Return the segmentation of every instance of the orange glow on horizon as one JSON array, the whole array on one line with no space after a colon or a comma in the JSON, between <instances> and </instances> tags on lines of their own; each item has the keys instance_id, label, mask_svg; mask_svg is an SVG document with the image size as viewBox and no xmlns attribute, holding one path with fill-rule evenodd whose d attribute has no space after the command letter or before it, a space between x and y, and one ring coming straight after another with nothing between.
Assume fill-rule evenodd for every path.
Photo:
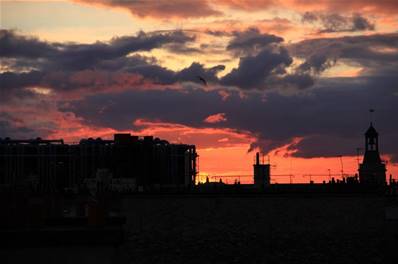
<instances>
[{"instance_id":1,"label":"orange glow on horizon","mask_svg":"<svg viewBox=\"0 0 398 264\"><path fill-rule=\"evenodd\" d=\"M306 158L286 157L282 154L275 155L275 150L271 155L263 157L266 164L269 158L271 166L271 183L309 183L311 179L316 183L328 182L331 176L337 180L342 180L342 171L340 157L314 158ZM200 173L197 181L205 182L207 177L212 181L217 181L221 178L225 184L233 184L235 180L239 181L243 184L249 184L253 183L253 168L255 152L247 152L248 146L241 146L241 147L198 150L200 157ZM343 173L344 177L353 176L358 172L358 161L356 156L343 156ZM388 161L387 166L386 178L389 179L389 175L392 174L394 179L398 179L398 165L390 163L390 157L384 156L383 158ZM362 162L362 156L359 161Z\"/></svg>"},{"instance_id":2,"label":"orange glow on horizon","mask_svg":"<svg viewBox=\"0 0 398 264\"><path fill-rule=\"evenodd\" d=\"M223 183L233 184L236 180L243 184L253 184L253 165L256 150L249 152L250 144L255 140L249 134L228 129L202 128L195 128L173 123L138 119L133 123L143 129L120 131L108 128L86 127L80 124L80 120L72 116L68 116L61 127L63 130L52 134L51 138L64 138L68 142L78 142L79 138L98 137L111 139L115 133L129 133L140 136L149 135L167 140L173 143L195 144L199 155L198 162L198 171L197 182L205 182L207 177L212 181L218 181L222 179ZM262 157L262 162L271 164L271 183L309 183L311 179L314 183L329 182L329 174L337 180L342 180L341 175L352 176L357 173L358 164L358 156L330 157L304 158L293 157L287 145L272 151L269 155ZM387 163L387 181L391 173L396 180L398 177L398 164L392 163L389 156L382 157ZM363 162L360 156L359 162ZM341 160L343 164L341 168Z\"/></svg>"}]
</instances>

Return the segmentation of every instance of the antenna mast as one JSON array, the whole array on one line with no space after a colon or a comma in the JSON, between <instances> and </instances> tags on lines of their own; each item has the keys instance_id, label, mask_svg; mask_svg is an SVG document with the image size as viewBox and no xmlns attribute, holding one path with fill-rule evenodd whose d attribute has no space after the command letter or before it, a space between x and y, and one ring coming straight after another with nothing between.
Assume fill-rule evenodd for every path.
<instances>
[{"instance_id":1,"label":"antenna mast","mask_svg":"<svg viewBox=\"0 0 398 264\"><path fill-rule=\"evenodd\" d=\"M371 122L373 125L375 120L374 119L374 115L375 109L371 108L372 109L369 109Z\"/></svg>"},{"instance_id":2,"label":"antenna mast","mask_svg":"<svg viewBox=\"0 0 398 264\"><path fill-rule=\"evenodd\" d=\"M341 154L340 156L341 170L342 181L343 179L344 181L344 174L343 163L343 159Z\"/></svg>"}]
</instances>

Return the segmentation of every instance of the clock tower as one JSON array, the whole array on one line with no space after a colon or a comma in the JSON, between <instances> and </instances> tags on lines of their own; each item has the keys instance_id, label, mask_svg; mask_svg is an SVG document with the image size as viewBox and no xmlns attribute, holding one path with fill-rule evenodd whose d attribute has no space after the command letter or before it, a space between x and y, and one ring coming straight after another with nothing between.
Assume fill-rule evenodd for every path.
<instances>
[{"instance_id":1,"label":"clock tower","mask_svg":"<svg viewBox=\"0 0 398 264\"><path fill-rule=\"evenodd\" d=\"M378 133L371 122L369 127L365 134L365 151L363 161L359 168L359 177L360 183L365 185L382 186L386 185L386 167L380 157L379 151L378 138Z\"/></svg>"}]
</instances>

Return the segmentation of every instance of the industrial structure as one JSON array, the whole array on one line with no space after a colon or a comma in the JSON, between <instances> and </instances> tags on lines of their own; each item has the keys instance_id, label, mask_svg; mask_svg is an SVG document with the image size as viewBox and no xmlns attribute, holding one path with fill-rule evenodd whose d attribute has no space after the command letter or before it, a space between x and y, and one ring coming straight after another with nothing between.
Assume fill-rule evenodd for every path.
<instances>
[{"instance_id":1,"label":"industrial structure","mask_svg":"<svg viewBox=\"0 0 398 264\"><path fill-rule=\"evenodd\" d=\"M386 183L386 167L380 157L379 151L379 147L378 134L372 123L368 129L365 134L365 151L363 161L359 166L359 180L361 184L379 186L384 186Z\"/></svg>"},{"instance_id":2,"label":"industrial structure","mask_svg":"<svg viewBox=\"0 0 398 264\"><path fill-rule=\"evenodd\" d=\"M260 160L260 155L258 151L256 154L256 162L253 166L254 184L255 185L258 187L264 187L270 185L270 164L264 164L264 162L261 163Z\"/></svg>"},{"instance_id":3,"label":"industrial structure","mask_svg":"<svg viewBox=\"0 0 398 264\"><path fill-rule=\"evenodd\" d=\"M15 187L28 185L33 189L45 192L49 192L80 188L88 179L95 179L102 180L108 178L117 182L128 182L137 190L162 186L172 186L187 187L195 184L197 152L194 145L174 144L150 136L140 137L127 134L114 134L114 140L92 139L83 139L77 144L65 144L63 140L44 140L39 138L31 140L13 140L8 138L0 139L0 186Z\"/></svg>"}]
</instances>

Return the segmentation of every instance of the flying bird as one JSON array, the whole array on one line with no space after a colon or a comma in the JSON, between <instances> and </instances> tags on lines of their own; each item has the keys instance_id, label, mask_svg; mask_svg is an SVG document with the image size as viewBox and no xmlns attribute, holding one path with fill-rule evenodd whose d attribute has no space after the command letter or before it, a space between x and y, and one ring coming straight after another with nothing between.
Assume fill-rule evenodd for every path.
<instances>
[{"instance_id":1,"label":"flying bird","mask_svg":"<svg viewBox=\"0 0 398 264\"><path fill-rule=\"evenodd\" d=\"M201 76L197 76L200 81L206 86L207 86L207 81L202 77Z\"/></svg>"}]
</instances>

